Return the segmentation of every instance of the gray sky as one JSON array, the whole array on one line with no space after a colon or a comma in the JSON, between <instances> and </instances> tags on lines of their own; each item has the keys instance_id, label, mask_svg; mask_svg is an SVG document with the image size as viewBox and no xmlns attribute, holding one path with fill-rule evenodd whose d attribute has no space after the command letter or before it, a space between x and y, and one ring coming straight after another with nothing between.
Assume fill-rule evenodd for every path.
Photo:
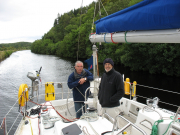
<instances>
[{"instance_id":1,"label":"gray sky","mask_svg":"<svg viewBox=\"0 0 180 135\"><path fill-rule=\"evenodd\" d=\"M82 0L0 0L0 43L11 43L24 41L29 42L33 42L38 39L41 39L42 36L50 30L53 26L55 18L57 18L58 13L61 15L74 9L80 8L82 3ZM83 6L89 5L91 3L97 0L83 0Z\"/></svg>"}]
</instances>

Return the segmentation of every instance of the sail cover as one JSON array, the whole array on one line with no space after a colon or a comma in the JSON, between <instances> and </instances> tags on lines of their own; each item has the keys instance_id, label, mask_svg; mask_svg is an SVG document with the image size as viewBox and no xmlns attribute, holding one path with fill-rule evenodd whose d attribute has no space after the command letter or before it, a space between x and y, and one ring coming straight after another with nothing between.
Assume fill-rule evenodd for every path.
<instances>
[{"instance_id":1,"label":"sail cover","mask_svg":"<svg viewBox=\"0 0 180 135\"><path fill-rule=\"evenodd\" d=\"M103 18L95 22L96 26L96 34L105 33L110 33L123 31L142 30L154 30L171 29L180 28L180 0L144 0L144 1L122 10L110 15Z\"/></svg>"}]
</instances>

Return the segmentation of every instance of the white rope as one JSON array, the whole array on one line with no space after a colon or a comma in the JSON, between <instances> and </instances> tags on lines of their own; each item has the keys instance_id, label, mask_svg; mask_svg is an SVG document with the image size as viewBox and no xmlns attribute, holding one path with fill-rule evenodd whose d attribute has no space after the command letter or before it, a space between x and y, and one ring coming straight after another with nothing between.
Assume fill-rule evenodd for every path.
<instances>
[{"instance_id":1,"label":"white rope","mask_svg":"<svg viewBox=\"0 0 180 135\"><path fill-rule=\"evenodd\" d=\"M82 130L85 134L86 135L90 135L86 127L84 125L82 129ZM85 128L86 130L87 131L84 130Z\"/></svg>"},{"instance_id":2,"label":"white rope","mask_svg":"<svg viewBox=\"0 0 180 135\"><path fill-rule=\"evenodd\" d=\"M96 135L99 135L92 126L89 122L87 118L87 121L89 125L93 131Z\"/></svg>"},{"instance_id":3,"label":"white rope","mask_svg":"<svg viewBox=\"0 0 180 135\"><path fill-rule=\"evenodd\" d=\"M81 107L76 113L78 113L81 109L82 111L83 107L85 107L85 105ZM81 101L74 101L77 102L83 102Z\"/></svg>"},{"instance_id":4,"label":"white rope","mask_svg":"<svg viewBox=\"0 0 180 135\"><path fill-rule=\"evenodd\" d=\"M85 97L77 87L75 87L84 98L85 98Z\"/></svg>"}]
</instances>

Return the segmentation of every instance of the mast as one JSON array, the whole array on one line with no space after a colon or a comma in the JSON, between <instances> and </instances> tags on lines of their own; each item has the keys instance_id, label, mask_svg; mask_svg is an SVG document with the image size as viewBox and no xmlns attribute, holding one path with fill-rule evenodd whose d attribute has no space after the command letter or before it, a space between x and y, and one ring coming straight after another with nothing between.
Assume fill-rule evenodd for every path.
<instances>
[{"instance_id":1,"label":"mast","mask_svg":"<svg viewBox=\"0 0 180 135\"><path fill-rule=\"evenodd\" d=\"M98 78L97 73L97 49L96 45L94 45L92 46L93 54L93 69L94 81L93 86L94 84L94 88L90 90L93 90L93 95L94 93L93 98L94 96L93 100L93 104L96 109L97 109L97 102L98 98L97 100L98 89L97 88L99 87L99 83L97 82Z\"/></svg>"},{"instance_id":2,"label":"mast","mask_svg":"<svg viewBox=\"0 0 180 135\"><path fill-rule=\"evenodd\" d=\"M96 45L94 45L92 46L93 54L93 71L94 79L98 78L97 77L97 70L96 63L97 65L96 61L97 63L96 58L96 54L97 50Z\"/></svg>"}]
</instances>

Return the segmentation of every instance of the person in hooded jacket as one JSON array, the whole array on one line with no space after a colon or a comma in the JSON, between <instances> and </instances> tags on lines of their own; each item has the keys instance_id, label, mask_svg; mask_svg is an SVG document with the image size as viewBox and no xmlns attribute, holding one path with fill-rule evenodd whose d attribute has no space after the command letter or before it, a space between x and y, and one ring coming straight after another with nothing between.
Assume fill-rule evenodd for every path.
<instances>
[{"instance_id":1,"label":"person in hooded jacket","mask_svg":"<svg viewBox=\"0 0 180 135\"><path fill-rule=\"evenodd\" d=\"M120 113L120 109L117 107L120 106L120 100L124 95L124 84L122 75L113 68L114 67L114 63L112 59L110 58L106 58L103 63L105 71L102 76L101 79L101 81L99 87L99 91L98 96L99 102L102 108L102 113L108 113L111 117L115 118Z\"/></svg>"},{"instance_id":2,"label":"person in hooded jacket","mask_svg":"<svg viewBox=\"0 0 180 135\"><path fill-rule=\"evenodd\" d=\"M82 106L86 105L84 104L85 98L85 92L88 87L90 87L90 81L94 80L93 79L93 74L89 71L86 69L84 69L83 62L79 61L78 60L75 64L75 68L74 72L71 73L68 78L68 87L71 89L73 89L73 96L75 108L76 114L76 118L80 118L82 114L82 109L80 108L84 107L83 108L84 111L85 107ZM86 96L88 99L89 93L89 92L88 91Z\"/></svg>"}]
</instances>

